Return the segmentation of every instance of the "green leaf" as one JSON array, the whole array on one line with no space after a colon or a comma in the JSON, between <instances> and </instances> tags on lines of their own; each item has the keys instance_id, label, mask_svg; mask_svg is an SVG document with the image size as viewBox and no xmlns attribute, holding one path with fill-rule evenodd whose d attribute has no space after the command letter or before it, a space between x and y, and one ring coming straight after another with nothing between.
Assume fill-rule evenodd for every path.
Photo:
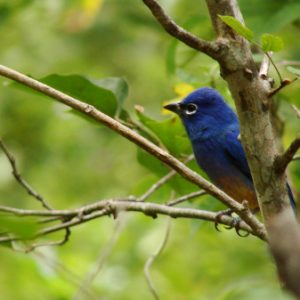
<instances>
[{"instance_id":1,"label":"green leaf","mask_svg":"<svg viewBox=\"0 0 300 300\"><path fill-rule=\"evenodd\" d=\"M283 45L283 40L279 37L274 35L265 33L261 37L261 47L264 52L272 51L275 52L281 51L283 49L284 43Z\"/></svg>"},{"instance_id":2,"label":"green leaf","mask_svg":"<svg viewBox=\"0 0 300 300\"><path fill-rule=\"evenodd\" d=\"M147 152L141 149L142 148L137 148L137 159L139 163L140 164L152 172L160 177L164 176L168 171L168 168L160 161L151 155Z\"/></svg>"},{"instance_id":3,"label":"green leaf","mask_svg":"<svg viewBox=\"0 0 300 300\"><path fill-rule=\"evenodd\" d=\"M128 95L128 84L124 79L115 77L98 80L88 79L83 76L75 74L73 75L65 75L51 74L39 80L42 82L75 98L88 104L92 105L104 113L112 117L118 116L125 119L130 115L122 108L125 100ZM41 95L41 94L18 83L12 83L12 86L15 86L25 91ZM95 122L81 113L74 110L71 111L73 113L87 120Z\"/></svg>"},{"instance_id":4,"label":"green leaf","mask_svg":"<svg viewBox=\"0 0 300 300\"><path fill-rule=\"evenodd\" d=\"M118 102L118 107L120 111L123 106L124 102L128 96L128 92L129 90L127 82L122 78L114 77L109 77L111 78L107 78L99 80L93 80L91 81L97 85L97 86L102 87L107 90L110 90L115 96Z\"/></svg>"},{"instance_id":5,"label":"green leaf","mask_svg":"<svg viewBox=\"0 0 300 300\"><path fill-rule=\"evenodd\" d=\"M287 69L288 71L294 74L299 77L300 77L300 69L299 68L291 67L293 66L288 66Z\"/></svg>"},{"instance_id":6,"label":"green leaf","mask_svg":"<svg viewBox=\"0 0 300 300\"><path fill-rule=\"evenodd\" d=\"M190 154L192 151L190 144L186 136L186 133L178 117L174 117L164 120L156 120L151 118L140 111L136 111L140 122L152 132L173 155L177 156Z\"/></svg>"},{"instance_id":7,"label":"green leaf","mask_svg":"<svg viewBox=\"0 0 300 300\"><path fill-rule=\"evenodd\" d=\"M3 5L3 3L0 7L0 21L1 25L3 23L7 20L8 20L8 19L11 14L11 12L8 6L7 5Z\"/></svg>"},{"instance_id":8,"label":"green leaf","mask_svg":"<svg viewBox=\"0 0 300 300\"><path fill-rule=\"evenodd\" d=\"M220 19L227 25L240 35L242 36L246 39L250 41L253 39L254 34L252 30L251 30L234 17L230 16L223 16L219 15Z\"/></svg>"},{"instance_id":9,"label":"green leaf","mask_svg":"<svg viewBox=\"0 0 300 300\"><path fill-rule=\"evenodd\" d=\"M104 113L108 115L113 117L116 113L118 108L118 104L117 99L113 92L109 89L99 86L86 78L80 75L61 75L53 74L41 79L41 81L71 96L91 105L92 105Z\"/></svg>"}]
</instances>

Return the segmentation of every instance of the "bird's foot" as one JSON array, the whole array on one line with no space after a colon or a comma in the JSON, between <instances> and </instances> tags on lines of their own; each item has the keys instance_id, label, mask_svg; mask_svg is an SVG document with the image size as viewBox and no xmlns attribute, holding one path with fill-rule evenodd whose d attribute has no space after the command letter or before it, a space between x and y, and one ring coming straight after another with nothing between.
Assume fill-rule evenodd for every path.
<instances>
[{"instance_id":1,"label":"bird's foot","mask_svg":"<svg viewBox=\"0 0 300 300\"><path fill-rule=\"evenodd\" d=\"M233 228L234 228L238 236L242 237L246 237L250 234L247 232L242 234L241 231L240 225L241 221L242 221L240 217L234 217L231 215L235 212L234 211L230 209L226 209L228 210L221 211L217 214L215 224L215 229L220 232L221 231L219 228L219 222L221 221L221 217L223 216L227 216L232 217L232 221L230 225L229 226L225 226L224 225L225 229L229 230Z\"/></svg>"},{"instance_id":2,"label":"bird's foot","mask_svg":"<svg viewBox=\"0 0 300 300\"><path fill-rule=\"evenodd\" d=\"M226 209L226 210L218 212L216 216L216 220L214 224L216 230L220 232L222 231L219 228L219 222L221 221L221 217L224 216L229 216L231 217L233 212L234 211L230 209ZM232 228L232 224L229 226L225 226L226 229L230 229Z\"/></svg>"}]
</instances>

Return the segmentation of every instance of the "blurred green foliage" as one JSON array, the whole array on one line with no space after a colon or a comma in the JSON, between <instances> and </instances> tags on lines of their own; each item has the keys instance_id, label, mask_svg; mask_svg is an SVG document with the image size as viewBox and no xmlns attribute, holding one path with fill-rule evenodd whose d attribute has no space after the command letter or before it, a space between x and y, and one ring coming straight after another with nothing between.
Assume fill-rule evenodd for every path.
<instances>
[{"instance_id":1,"label":"blurred green foliage","mask_svg":"<svg viewBox=\"0 0 300 300\"><path fill-rule=\"evenodd\" d=\"M21 0L7 1L1 0L0 5L1 46L0 51L1 63L37 78L43 78L47 83L95 105L112 116L126 109L133 119L152 131L150 136L157 140L179 157L189 154L191 150L178 119L161 116L162 103L175 98L174 85L184 82L195 87L209 85L217 88L232 105L233 103L225 83L220 79L217 63L175 41L163 31L140 1L102 0ZM0 135L14 154L23 176L57 209L71 208L102 199L132 194L140 195L154 182L167 172L167 168L131 143L107 129L70 113L70 109L36 93L29 92L1 77ZM166 248L151 269L153 280L162 299L223 299L291 299L280 288L271 259L265 244L254 237L240 239L233 231L217 233L211 224L199 221L177 219L172 222L171 236ZM115 221L107 217L74 228L69 242L65 246L53 248L47 247L25 254L0 246L0 287L2 299L71 299L77 293L86 274L95 267L96 262L113 234ZM78 299L102 299L120 300L153 299L143 277L143 266L150 255L157 249L164 235L166 224L165 218L154 219L133 213L123 217L124 225L119 238L99 274ZM266 32L278 35L284 40L285 48L273 57L275 61L300 60L299 44L295 43L300 33L299 0L280 1L239 0L246 23L257 38ZM176 21L203 38L212 39L213 35L205 3L186 0L168 1L160 1ZM10 167L4 155L0 152L0 186L1 204L27 208L40 208L39 203L26 194L11 176ZM277 98L280 116L286 124L283 139L285 146L299 132L300 126L290 103L300 106L300 90L297 82L282 91ZM149 199L161 203L168 200L174 193L178 196L196 189L177 176ZM34 224L5 218L1 215L1 228L23 235L29 235L36 230ZM216 210L223 207L211 197L207 196L185 206ZM294 162L290 168L295 190L300 186L300 163ZM294 78L283 65L279 67L284 77ZM136 113L133 109L135 104L143 105L145 112ZM125 120L129 117L123 112L119 116ZM51 238L58 239L63 234L54 234ZM200 172L194 162L190 166Z\"/></svg>"}]
</instances>

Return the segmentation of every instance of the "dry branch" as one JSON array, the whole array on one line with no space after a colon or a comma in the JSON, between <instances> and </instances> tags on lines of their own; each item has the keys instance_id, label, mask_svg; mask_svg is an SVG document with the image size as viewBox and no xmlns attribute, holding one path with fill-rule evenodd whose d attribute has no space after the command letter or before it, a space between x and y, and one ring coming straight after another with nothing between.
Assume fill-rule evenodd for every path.
<instances>
[{"instance_id":1,"label":"dry branch","mask_svg":"<svg viewBox=\"0 0 300 300\"><path fill-rule=\"evenodd\" d=\"M191 193L178 198L167 202L166 205L170 206L174 206L186 201L208 194L205 191L201 190L199 191L193 192Z\"/></svg>"},{"instance_id":2,"label":"dry branch","mask_svg":"<svg viewBox=\"0 0 300 300\"><path fill-rule=\"evenodd\" d=\"M175 23L166 13L156 0L142 0L145 4L150 10L155 18L170 35L181 41L190 47L208 55L213 58L216 58L220 49L218 44L214 42L210 42L200 38L187 31Z\"/></svg>"},{"instance_id":3,"label":"dry branch","mask_svg":"<svg viewBox=\"0 0 300 300\"><path fill-rule=\"evenodd\" d=\"M294 158L296 153L300 147L300 137L297 137L290 145L283 154L277 156L274 162L274 167L276 172L280 174L284 173L288 165Z\"/></svg>"},{"instance_id":4,"label":"dry branch","mask_svg":"<svg viewBox=\"0 0 300 300\"><path fill-rule=\"evenodd\" d=\"M71 234L71 231L69 227L66 227L65 229L65 233L62 239L61 239L57 241L53 241L37 243L31 244L30 246L26 247L25 252L27 253L33 251L38 248L48 246L61 246L68 242Z\"/></svg>"},{"instance_id":5,"label":"dry branch","mask_svg":"<svg viewBox=\"0 0 300 300\"><path fill-rule=\"evenodd\" d=\"M244 206L234 200L221 190L187 167L181 162L164 150L152 143L135 132L114 119L106 115L92 106L59 91L51 87L25 75L2 65L0 65L0 75L13 80L53 98L103 124L131 141L167 165L189 181L204 189L210 194L218 199L235 212L250 226L257 235L266 237L264 226L258 221L256 217L245 210Z\"/></svg>"},{"instance_id":6,"label":"dry branch","mask_svg":"<svg viewBox=\"0 0 300 300\"><path fill-rule=\"evenodd\" d=\"M3 141L0 139L0 147L6 156L10 164L12 169L12 173L17 182L27 191L27 193L36 199L41 203L43 207L49 210L53 209L51 207L43 197L31 187L28 183L21 175L17 168L16 162L14 156L13 156L5 145Z\"/></svg>"},{"instance_id":7,"label":"dry branch","mask_svg":"<svg viewBox=\"0 0 300 300\"><path fill-rule=\"evenodd\" d=\"M126 198L116 200L112 199L108 200L102 200L95 203L71 210L59 210L43 211L12 208L0 206L0 211L7 213L25 217L33 216L38 217L55 217L53 216L64 218L68 221L48 227L39 231L33 238L39 237L84 223L93 219L109 215L116 217L122 212L129 211L139 212L151 217L157 217L157 215L165 215L174 218L184 218L197 219L209 221L214 223L218 221L218 223L230 226L233 220L232 217L224 215L218 218L218 213L198 209L173 207L165 205L153 203L135 201ZM240 222L240 227L241 229L254 235L266 241L266 235L264 231L255 231L248 225L244 222ZM17 237L0 237L0 242L5 242L20 239Z\"/></svg>"}]
</instances>

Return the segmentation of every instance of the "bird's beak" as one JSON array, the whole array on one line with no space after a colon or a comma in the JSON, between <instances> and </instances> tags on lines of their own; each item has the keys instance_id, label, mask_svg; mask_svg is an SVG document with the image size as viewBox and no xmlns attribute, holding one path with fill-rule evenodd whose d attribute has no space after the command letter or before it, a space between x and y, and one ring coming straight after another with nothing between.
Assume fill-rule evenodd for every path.
<instances>
[{"instance_id":1,"label":"bird's beak","mask_svg":"<svg viewBox=\"0 0 300 300\"><path fill-rule=\"evenodd\" d=\"M175 113L178 114L180 113L180 104L178 103L170 103L172 104L168 104L164 106L164 109L166 109Z\"/></svg>"}]
</instances>

